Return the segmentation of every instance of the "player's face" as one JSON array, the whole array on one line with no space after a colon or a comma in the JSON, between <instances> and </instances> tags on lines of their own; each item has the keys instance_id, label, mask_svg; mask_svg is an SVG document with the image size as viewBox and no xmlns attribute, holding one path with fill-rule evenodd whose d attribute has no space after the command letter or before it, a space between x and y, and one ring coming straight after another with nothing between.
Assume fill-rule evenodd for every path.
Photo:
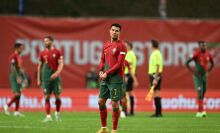
<instances>
[{"instance_id":1,"label":"player's face","mask_svg":"<svg viewBox=\"0 0 220 133\"><path fill-rule=\"evenodd\" d=\"M118 40L119 38L120 32L120 28L118 27L112 26L110 30L110 34L111 40Z\"/></svg>"},{"instance_id":2,"label":"player's face","mask_svg":"<svg viewBox=\"0 0 220 133\"><path fill-rule=\"evenodd\" d=\"M18 54L21 54L24 49L24 46L22 44L17 50Z\"/></svg>"},{"instance_id":3,"label":"player's face","mask_svg":"<svg viewBox=\"0 0 220 133\"><path fill-rule=\"evenodd\" d=\"M50 39L46 38L45 37L44 42L46 48L50 48L52 44L52 41Z\"/></svg>"},{"instance_id":4,"label":"player's face","mask_svg":"<svg viewBox=\"0 0 220 133\"><path fill-rule=\"evenodd\" d=\"M205 52L207 48L206 44L205 43L201 43L200 45L199 43L199 46L202 52Z\"/></svg>"}]
</instances>

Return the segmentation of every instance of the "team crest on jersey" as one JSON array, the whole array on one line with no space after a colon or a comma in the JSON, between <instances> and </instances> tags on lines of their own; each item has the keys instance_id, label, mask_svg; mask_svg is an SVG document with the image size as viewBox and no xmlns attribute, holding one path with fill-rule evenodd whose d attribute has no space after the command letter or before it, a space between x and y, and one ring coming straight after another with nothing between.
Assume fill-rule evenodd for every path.
<instances>
[{"instance_id":1,"label":"team crest on jersey","mask_svg":"<svg viewBox=\"0 0 220 133\"><path fill-rule=\"evenodd\" d=\"M207 58L208 62L210 59L208 56Z\"/></svg>"},{"instance_id":2,"label":"team crest on jersey","mask_svg":"<svg viewBox=\"0 0 220 133\"><path fill-rule=\"evenodd\" d=\"M116 48L113 48L112 52L113 50L113 54L115 54L116 50Z\"/></svg>"},{"instance_id":3,"label":"team crest on jersey","mask_svg":"<svg viewBox=\"0 0 220 133\"><path fill-rule=\"evenodd\" d=\"M55 58L56 56L56 54L53 54L52 57Z\"/></svg>"}]
</instances>

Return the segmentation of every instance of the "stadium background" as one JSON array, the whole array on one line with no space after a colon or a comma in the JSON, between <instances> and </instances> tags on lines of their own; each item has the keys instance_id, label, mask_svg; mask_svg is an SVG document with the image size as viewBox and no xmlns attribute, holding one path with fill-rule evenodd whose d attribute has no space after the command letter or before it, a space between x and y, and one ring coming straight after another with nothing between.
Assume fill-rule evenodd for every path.
<instances>
[{"instance_id":1,"label":"stadium background","mask_svg":"<svg viewBox=\"0 0 220 133\"><path fill-rule=\"evenodd\" d=\"M205 108L210 111L219 111L220 107L219 81L220 67L219 63L220 59L219 51L220 39L219 35L220 33L220 12L218 6L220 3L218 0L206 1L198 0L192 1L188 0L184 1L178 0L152 0L146 1L142 0L138 1L125 0L119 1L89 1L85 2L78 0L73 1L69 0L62 1L54 0L53 2L40 0L36 1L32 0L22 0L18 1L8 0L2 0L0 4L0 27L1 53L0 102L0 109L12 94L10 88L8 78L9 67L8 66L8 57L12 50L13 45L16 40L25 44L24 59L24 65L27 71L31 75L32 83L31 88L24 91L22 98L21 105L22 109L31 111L42 110L43 105L43 97L41 91L36 85L36 70L37 56L43 45L42 38L46 35L53 35L56 39L55 45L64 51L65 65L62 75L64 92L62 96L63 106L63 110L74 111L94 111L98 109L97 100L98 90L90 90L85 88L85 75L91 66L97 66L99 62L101 48L104 41L109 39L108 30L111 23L117 22L122 24L123 28L121 39L132 41L138 58L138 63L137 74L140 85L135 89L136 103L136 111L149 111L153 110L153 103L144 101L148 86L148 78L147 74L148 66L148 60L150 51L149 46L149 40L155 38L161 41L161 49L164 55L165 63L162 94L163 100L163 107L165 111L195 111L197 107L195 93L191 75L183 64L197 46L197 40L203 40L208 42L209 49L214 57L215 64L215 68L209 75L209 80L207 96L205 100L206 105Z\"/></svg>"}]
</instances>

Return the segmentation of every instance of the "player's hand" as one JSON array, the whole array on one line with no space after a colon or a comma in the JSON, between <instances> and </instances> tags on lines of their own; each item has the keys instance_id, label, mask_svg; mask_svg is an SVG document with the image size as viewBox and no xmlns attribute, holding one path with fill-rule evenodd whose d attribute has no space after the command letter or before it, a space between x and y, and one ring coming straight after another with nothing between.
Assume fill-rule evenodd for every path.
<instances>
[{"instance_id":1,"label":"player's hand","mask_svg":"<svg viewBox=\"0 0 220 133\"><path fill-rule=\"evenodd\" d=\"M158 83L158 80L156 79L153 80L153 84L155 87Z\"/></svg>"},{"instance_id":2,"label":"player's hand","mask_svg":"<svg viewBox=\"0 0 220 133\"><path fill-rule=\"evenodd\" d=\"M100 79L103 73L103 71L100 71L99 74Z\"/></svg>"},{"instance_id":3,"label":"player's hand","mask_svg":"<svg viewBox=\"0 0 220 133\"><path fill-rule=\"evenodd\" d=\"M106 72L105 74L104 72L101 76L102 79L105 79L107 76Z\"/></svg>"},{"instance_id":4,"label":"player's hand","mask_svg":"<svg viewBox=\"0 0 220 133\"><path fill-rule=\"evenodd\" d=\"M20 83L21 85L22 81L21 79L17 77L16 80L19 85Z\"/></svg>"},{"instance_id":5,"label":"player's hand","mask_svg":"<svg viewBox=\"0 0 220 133\"><path fill-rule=\"evenodd\" d=\"M41 86L41 81L39 80L37 80L37 86Z\"/></svg>"},{"instance_id":6,"label":"player's hand","mask_svg":"<svg viewBox=\"0 0 220 133\"><path fill-rule=\"evenodd\" d=\"M138 87L139 84L136 78L135 77L133 86L134 88Z\"/></svg>"},{"instance_id":7,"label":"player's hand","mask_svg":"<svg viewBox=\"0 0 220 133\"><path fill-rule=\"evenodd\" d=\"M54 79L58 77L58 74L57 73L53 73L51 76L51 79Z\"/></svg>"}]
</instances>

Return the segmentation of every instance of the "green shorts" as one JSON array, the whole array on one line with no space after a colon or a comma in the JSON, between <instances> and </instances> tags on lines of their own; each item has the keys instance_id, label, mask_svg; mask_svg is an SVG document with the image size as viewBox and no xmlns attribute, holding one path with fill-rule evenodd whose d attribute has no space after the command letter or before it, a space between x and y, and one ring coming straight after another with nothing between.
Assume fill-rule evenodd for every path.
<instances>
[{"instance_id":1,"label":"green shorts","mask_svg":"<svg viewBox=\"0 0 220 133\"><path fill-rule=\"evenodd\" d=\"M17 83L17 81L16 80L10 79L10 83L13 93L20 93L21 91L22 85Z\"/></svg>"},{"instance_id":2,"label":"green shorts","mask_svg":"<svg viewBox=\"0 0 220 133\"><path fill-rule=\"evenodd\" d=\"M100 87L99 98L103 98L106 99L110 98L111 100L116 101L120 100L123 96L123 83L110 83L104 80L102 80L100 84Z\"/></svg>"},{"instance_id":3,"label":"green shorts","mask_svg":"<svg viewBox=\"0 0 220 133\"><path fill-rule=\"evenodd\" d=\"M41 86L43 90L44 94L51 94L53 92L55 94L60 94L62 91L62 83L60 78L56 78L56 79L48 81L42 81L42 86Z\"/></svg>"}]
</instances>

